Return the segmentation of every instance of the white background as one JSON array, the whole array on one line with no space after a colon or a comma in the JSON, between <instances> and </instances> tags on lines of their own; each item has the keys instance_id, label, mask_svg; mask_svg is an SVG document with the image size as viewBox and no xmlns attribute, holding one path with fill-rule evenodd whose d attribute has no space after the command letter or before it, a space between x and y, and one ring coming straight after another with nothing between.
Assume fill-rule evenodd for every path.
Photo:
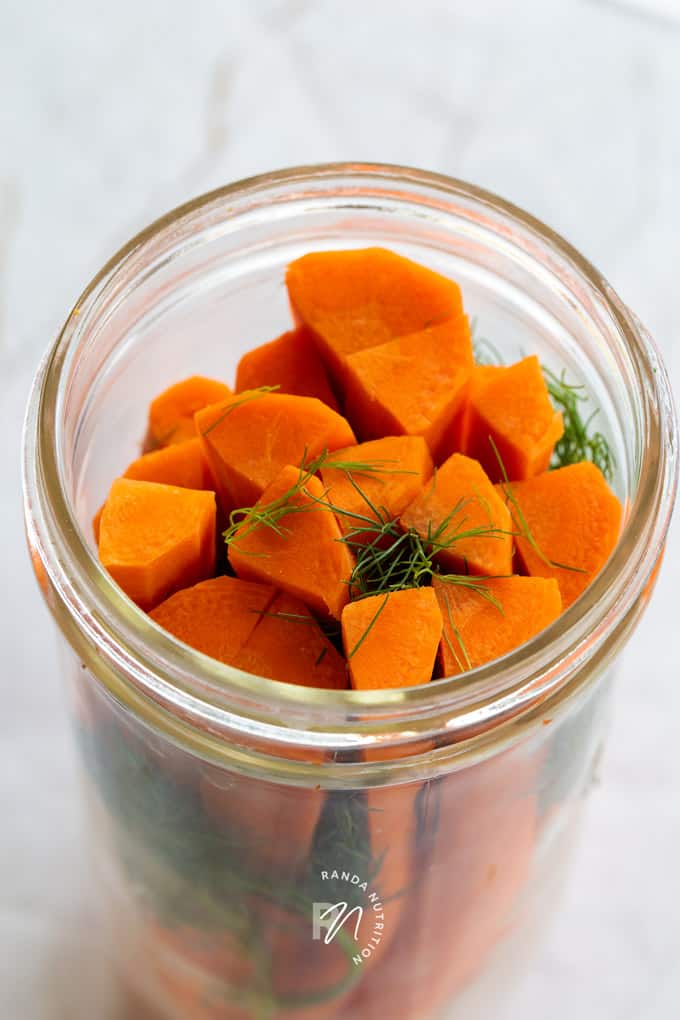
<instances>
[{"instance_id":1,"label":"white background","mask_svg":"<svg viewBox=\"0 0 680 1020\"><path fill-rule=\"evenodd\" d=\"M196 193L242 176L289 164L338 159L400 162L443 171L486 186L532 211L565 235L601 268L656 336L680 392L680 28L677 3L558 0L443 2L383 0L273 0L209 3L0 0L0 578L0 1016L9 1020L99 1020L106 1015L80 941L91 939L77 912L83 870L75 760L64 719L52 626L31 575L21 533L18 459L20 425L29 381L39 356L87 279L128 236L162 211ZM663 1020L680 1015L680 755L679 528L676 520L656 598L620 664L616 718L599 788L590 800L583 840L564 908L510 1015L530 1020Z\"/></svg>"}]
</instances>

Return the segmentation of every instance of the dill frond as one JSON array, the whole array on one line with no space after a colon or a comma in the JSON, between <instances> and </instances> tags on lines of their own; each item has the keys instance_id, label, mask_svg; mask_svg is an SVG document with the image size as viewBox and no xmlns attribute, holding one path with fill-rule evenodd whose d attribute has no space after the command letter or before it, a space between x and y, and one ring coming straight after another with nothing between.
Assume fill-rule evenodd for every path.
<instances>
[{"instance_id":1,"label":"dill frond","mask_svg":"<svg viewBox=\"0 0 680 1020\"><path fill-rule=\"evenodd\" d=\"M224 409L223 413L202 432L202 436L206 436L217 427L236 409L262 396L279 390L279 384L258 387L245 393L240 399L234 400Z\"/></svg>"},{"instance_id":2,"label":"dill frond","mask_svg":"<svg viewBox=\"0 0 680 1020\"><path fill-rule=\"evenodd\" d=\"M585 419L581 416L580 405L588 402L588 396L583 385L568 383L564 369L559 376L543 365L543 372L552 402L562 412L564 425L564 434L556 444L551 465L552 469L588 460L600 469L607 480L611 482L616 466L615 456L607 439L600 431L591 431L592 422L600 411L598 407Z\"/></svg>"}]
</instances>

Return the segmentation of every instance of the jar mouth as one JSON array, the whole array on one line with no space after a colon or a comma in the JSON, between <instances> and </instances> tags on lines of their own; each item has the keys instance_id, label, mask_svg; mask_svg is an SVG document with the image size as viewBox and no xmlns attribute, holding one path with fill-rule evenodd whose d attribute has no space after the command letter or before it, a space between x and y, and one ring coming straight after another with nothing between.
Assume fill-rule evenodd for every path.
<instances>
[{"instance_id":1,"label":"jar mouth","mask_svg":"<svg viewBox=\"0 0 680 1020\"><path fill-rule=\"evenodd\" d=\"M297 745L350 753L380 743L404 743L447 732L451 741L485 730L563 692L589 662L608 660L644 604L647 585L662 552L677 487L677 428L668 378L653 341L596 269L561 237L527 213L491 193L446 176L404 167L378 164L338 163L283 170L240 181L190 201L150 225L113 256L82 294L38 371L29 403L24 434L24 487L28 536L36 567L48 576L50 605L67 638L87 665L93 664L113 694L155 723L201 730L245 746L261 743L283 749ZM323 195L324 186L339 182L350 203L352 194L415 194L416 200L429 208L472 207L479 222L518 230L525 242L548 250L558 273L571 273L588 284L613 322L639 402L644 438L634 492L617 548L584 594L547 629L503 658L459 676L408 689L330 692L294 686L247 674L195 652L158 627L126 598L98 563L77 522L60 453L65 441L62 408L77 347L107 301L124 299L125 285L139 268L140 256L164 259L163 241L197 215L246 203L264 203L273 209L289 195Z\"/></svg>"}]
</instances>

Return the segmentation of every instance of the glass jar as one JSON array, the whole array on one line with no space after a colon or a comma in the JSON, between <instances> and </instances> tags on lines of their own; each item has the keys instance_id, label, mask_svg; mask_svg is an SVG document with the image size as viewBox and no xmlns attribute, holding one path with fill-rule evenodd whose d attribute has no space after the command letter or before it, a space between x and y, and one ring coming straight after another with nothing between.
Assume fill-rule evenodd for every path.
<instances>
[{"instance_id":1,"label":"glass jar","mask_svg":"<svg viewBox=\"0 0 680 1020\"><path fill-rule=\"evenodd\" d=\"M131 999L157 1020L254 1020L258 1018L427 1020L445 1010L448 1017L495 1017L557 902L589 778L605 734L611 667L650 597L674 500L677 469L675 421L667 377L652 341L598 272L557 235L518 209L476 188L435 174L395 167L350 164L294 169L240 182L189 203L147 228L112 259L86 289L38 371L25 430L25 497L28 540L38 579L62 634L75 730L82 757L100 878L98 886L112 932L112 964ZM387 246L458 280L477 329L511 359L525 349L586 386L616 457L615 488L624 505L625 525L618 546L594 583L550 628L501 660L462 676L407 690L336 693L280 684L239 672L194 652L161 630L126 598L98 564L90 521L113 479L136 454L150 399L172 381L196 373L229 380L243 351L280 333L289 321L283 269L292 259L312 249Z\"/></svg>"}]
</instances>

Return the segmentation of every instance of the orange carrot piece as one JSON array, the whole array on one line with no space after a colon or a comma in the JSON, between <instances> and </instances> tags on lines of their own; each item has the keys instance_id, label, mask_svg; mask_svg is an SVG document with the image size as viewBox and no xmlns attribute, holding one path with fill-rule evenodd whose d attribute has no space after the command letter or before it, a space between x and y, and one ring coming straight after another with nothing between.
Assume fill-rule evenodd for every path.
<instances>
[{"instance_id":1,"label":"orange carrot piece","mask_svg":"<svg viewBox=\"0 0 680 1020\"><path fill-rule=\"evenodd\" d=\"M455 416L463 403L472 366L472 350L467 316L462 316L399 338L385 344L351 354L346 361L346 413L362 439L370 439L393 435L420 435L424 437L435 459L440 459L442 448Z\"/></svg>"},{"instance_id":2,"label":"orange carrot piece","mask_svg":"<svg viewBox=\"0 0 680 1020\"><path fill-rule=\"evenodd\" d=\"M342 534L334 514L323 505L324 489L318 478L310 477L300 489L301 470L287 465L263 494L256 507L262 508L290 494L287 501L296 510L278 520L277 529L263 525L252 528L246 521L236 534L229 548L229 561L239 577L272 584L306 603L318 616L338 618L349 597L348 580L354 565L353 555L341 540Z\"/></svg>"},{"instance_id":3,"label":"orange carrot piece","mask_svg":"<svg viewBox=\"0 0 680 1020\"><path fill-rule=\"evenodd\" d=\"M199 437L195 437L142 455L130 464L124 473L123 477L136 480L156 482L191 489L214 489L214 482Z\"/></svg>"},{"instance_id":4,"label":"orange carrot piece","mask_svg":"<svg viewBox=\"0 0 680 1020\"><path fill-rule=\"evenodd\" d=\"M450 435L450 453L457 452L465 452L470 442L471 418L470 407L487 384L502 374L507 366L490 364L491 365L473 365L464 401L453 422Z\"/></svg>"},{"instance_id":5,"label":"orange carrot piece","mask_svg":"<svg viewBox=\"0 0 680 1020\"><path fill-rule=\"evenodd\" d=\"M316 397L333 409L338 410L337 402L330 386L326 372L310 333L305 327L299 327L283 334L279 337L248 352L239 361L236 377L236 393L264 386L278 386L278 392L304 396Z\"/></svg>"},{"instance_id":6,"label":"orange carrot piece","mask_svg":"<svg viewBox=\"0 0 680 1020\"><path fill-rule=\"evenodd\" d=\"M119 478L113 484L101 516L99 542L99 557L102 564L129 597L143 609L149 610L173 592L210 576L215 570L215 542L216 508L214 493L143 481Z\"/></svg>"},{"instance_id":7,"label":"orange carrot piece","mask_svg":"<svg viewBox=\"0 0 680 1020\"><path fill-rule=\"evenodd\" d=\"M97 547L99 543L101 520L104 508L104 504L103 503L92 518L92 529L94 538L97 545Z\"/></svg>"},{"instance_id":8,"label":"orange carrot piece","mask_svg":"<svg viewBox=\"0 0 680 1020\"><path fill-rule=\"evenodd\" d=\"M564 608L572 604L601 570L615 546L620 533L622 513L621 504L609 487L601 471L589 461L567 466L509 486L499 485L496 489L506 498L509 491L518 504L540 554L525 537L517 537L517 549L523 572L536 577L554 577L559 585ZM517 511L509 499L508 506L513 517L517 519Z\"/></svg>"},{"instance_id":9,"label":"orange carrot piece","mask_svg":"<svg viewBox=\"0 0 680 1020\"><path fill-rule=\"evenodd\" d=\"M547 470L555 444L563 434L563 422L561 414L553 409L538 357L530 356L513 365L505 367L493 374L487 373L487 382L474 388L469 401L467 435L463 451L480 462L493 482L502 480L503 474L489 437L495 444L508 477L513 480L528 478Z\"/></svg>"},{"instance_id":10,"label":"orange carrot piece","mask_svg":"<svg viewBox=\"0 0 680 1020\"><path fill-rule=\"evenodd\" d=\"M388 519L397 517L412 501L433 475L433 463L427 445L421 436L397 436L366 442L334 453L327 466L322 467L320 474L330 502L334 508L342 530L346 533L361 527L361 521L351 514L375 518L371 504ZM332 467L333 461L366 465L365 472L360 466L350 471ZM365 538L370 541L374 536L366 531ZM358 534L355 539L362 540ZM345 515L337 510L346 511Z\"/></svg>"},{"instance_id":11,"label":"orange carrot piece","mask_svg":"<svg viewBox=\"0 0 680 1020\"><path fill-rule=\"evenodd\" d=\"M316 398L251 390L199 411L196 416L196 428L203 441L205 452L216 480L219 497L225 510L253 505L286 465L300 465L316 457L325 449L333 450L355 444L355 437L348 423L343 417Z\"/></svg>"},{"instance_id":12,"label":"orange carrot piece","mask_svg":"<svg viewBox=\"0 0 680 1020\"><path fill-rule=\"evenodd\" d=\"M279 594L263 614L234 661L237 668L278 681L309 687L339 690L349 687L345 661L325 635L303 602L287 594Z\"/></svg>"},{"instance_id":13,"label":"orange carrot piece","mask_svg":"<svg viewBox=\"0 0 680 1020\"><path fill-rule=\"evenodd\" d=\"M348 660L352 687L361 690L399 688L422 684L430 681L442 632L442 618L434 591L428 587L407 589L368 597L347 605L343 611L341 623L344 649Z\"/></svg>"},{"instance_id":14,"label":"orange carrot piece","mask_svg":"<svg viewBox=\"0 0 680 1020\"><path fill-rule=\"evenodd\" d=\"M440 660L444 676L453 676L499 658L527 641L554 621L561 614L562 602L557 582L553 579L513 576L506 578L491 578L484 582L485 593L495 600L495 604L478 591L434 578L433 585L440 607L444 623L443 637L440 646Z\"/></svg>"},{"instance_id":15,"label":"orange carrot piece","mask_svg":"<svg viewBox=\"0 0 680 1020\"><path fill-rule=\"evenodd\" d=\"M271 586L252 583L228 576L219 576L179 591L159 605L150 614L152 619L176 637L200 652L229 665L235 665L238 656L275 597L275 589Z\"/></svg>"},{"instance_id":16,"label":"orange carrot piece","mask_svg":"<svg viewBox=\"0 0 680 1020\"><path fill-rule=\"evenodd\" d=\"M223 382L200 376L193 376L171 386L154 399L150 405L147 437L145 448L149 450L184 441L195 437L194 416L197 411L208 405L228 398L231 394L231 389Z\"/></svg>"},{"instance_id":17,"label":"orange carrot piece","mask_svg":"<svg viewBox=\"0 0 680 1020\"><path fill-rule=\"evenodd\" d=\"M437 537L437 542L448 546L437 554L438 560L447 570L485 576L512 574L513 539L511 515L478 462L460 454L453 454L437 472L431 484L424 489L400 516L403 527L415 529L425 540L448 522ZM470 537L455 538L466 534ZM479 530L477 535L468 534Z\"/></svg>"},{"instance_id":18,"label":"orange carrot piece","mask_svg":"<svg viewBox=\"0 0 680 1020\"><path fill-rule=\"evenodd\" d=\"M385 249L372 248L361 250L317 252L299 258L288 267L286 279L292 309L297 321L306 324L311 330L320 352L333 376L343 379L345 359L353 353L388 342L397 337L420 331L435 323L459 316L462 311L461 293L456 283L416 263Z\"/></svg>"}]
</instances>

